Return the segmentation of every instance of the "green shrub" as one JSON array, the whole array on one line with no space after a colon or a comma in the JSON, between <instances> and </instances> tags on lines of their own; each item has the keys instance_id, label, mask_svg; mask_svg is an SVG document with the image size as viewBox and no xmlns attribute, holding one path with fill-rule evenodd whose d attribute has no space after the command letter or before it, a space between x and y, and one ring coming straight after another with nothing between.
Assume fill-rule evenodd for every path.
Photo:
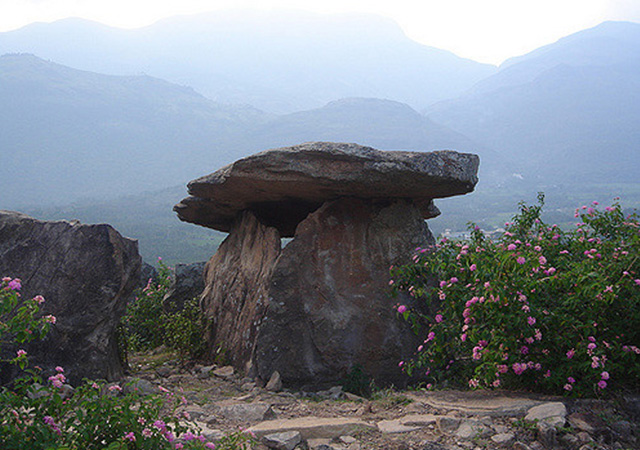
<instances>
[{"instance_id":1,"label":"green shrub","mask_svg":"<svg viewBox=\"0 0 640 450\"><path fill-rule=\"evenodd\" d=\"M191 450L216 448L227 450L249 449L254 439L247 433L234 433L225 437L215 445L203 437L196 426L178 415L177 406L186 403L186 399L164 389L162 396L146 396L133 392L124 395L120 386L87 380L70 394L65 386L66 380L63 367L57 367L54 374L44 383L39 372L29 369L27 352L19 348L15 357L8 361L19 366L24 372L24 376L14 381L11 387L0 387L0 448L14 450L129 450L136 449L153 450L186 449ZM3 278L0 285L0 349L43 337L56 319L52 316L39 317L39 305L45 300L40 296L21 302L19 291L22 286L19 279Z\"/></svg>"},{"instance_id":2,"label":"green shrub","mask_svg":"<svg viewBox=\"0 0 640 450\"><path fill-rule=\"evenodd\" d=\"M206 325L206 319L200 311L197 298L186 301L182 309L173 312L163 304L163 300L171 285L171 269L159 259L159 268L158 275L155 281L150 279L146 287L136 292L134 300L128 305L126 313L122 320L119 330L121 345L126 361L126 354L154 349L164 345L176 351L181 360L197 358L204 350L204 337Z\"/></svg>"},{"instance_id":3,"label":"green shrub","mask_svg":"<svg viewBox=\"0 0 640 450\"><path fill-rule=\"evenodd\" d=\"M613 388L639 388L640 384L640 274L640 225L635 215L625 217L618 203L601 211L596 204L577 210L575 216L581 220L574 230L566 231L544 224L540 218L544 196L539 195L539 204L534 206L520 205L520 213L508 224L503 237L497 242L489 241L476 226L472 228L472 238L466 242L442 241L435 248L417 249L411 264L392 269L392 284L395 291L404 291L431 304L432 315L420 315L402 305L397 306L399 314L405 319L420 325L425 338L411 361L401 361L400 365L409 373L418 373L434 383L463 383L473 387L503 387L579 395L599 395Z\"/></svg>"}]
</instances>

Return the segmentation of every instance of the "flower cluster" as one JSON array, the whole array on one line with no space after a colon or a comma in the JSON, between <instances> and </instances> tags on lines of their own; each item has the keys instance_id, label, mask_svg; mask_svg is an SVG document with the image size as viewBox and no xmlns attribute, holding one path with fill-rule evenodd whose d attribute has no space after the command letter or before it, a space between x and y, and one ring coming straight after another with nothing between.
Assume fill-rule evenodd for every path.
<instances>
[{"instance_id":1,"label":"flower cluster","mask_svg":"<svg viewBox=\"0 0 640 450\"><path fill-rule=\"evenodd\" d=\"M412 264L392 269L392 289L396 292L410 289L414 296L429 302L429 311L437 311L432 315L420 315L417 311L405 310L402 316L413 323L423 323L424 346L411 361L405 361L403 369L407 371L428 368L430 381L458 382L473 387L509 387L578 395L599 395L613 386L637 387L640 383L640 359L634 343L640 342L640 281L640 225L635 215L625 217L618 203L599 212L596 204L584 208L575 230L568 231L544 224L540 218L543 197L537 206L521 205L521 212L507 225L503 237L497 242L489 240L476 228L469 242L442 241L433 248L417 250Z\"/></svg>"}]
</instances>

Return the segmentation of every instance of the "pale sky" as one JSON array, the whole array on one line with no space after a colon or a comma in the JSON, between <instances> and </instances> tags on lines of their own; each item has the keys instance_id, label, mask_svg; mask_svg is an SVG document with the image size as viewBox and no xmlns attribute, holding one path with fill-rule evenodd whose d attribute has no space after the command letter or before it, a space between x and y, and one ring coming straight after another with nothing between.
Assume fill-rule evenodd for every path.
<instances>
[{"instance_id":1,"label":"pale sky","mask_svg":"<svg viewBox=\"0 0 640 450\"><path fill-rule=\"evenodd\" d=\"M13 0L12 0L0 0L0 31L12 30L33 22L49 22L68 17L82 17L116 27L133 28L148 25L164 17L234 8L257 8L262 9L283 8L304 10L321 13L366 12L390 17L398 23L409 37L421 43L451 51L460 56L483 62L497 64L510 57L520 55L572 33L598 24L606 20L623 20L640 22L640 0Z\"/></svg>"}]
</instances>

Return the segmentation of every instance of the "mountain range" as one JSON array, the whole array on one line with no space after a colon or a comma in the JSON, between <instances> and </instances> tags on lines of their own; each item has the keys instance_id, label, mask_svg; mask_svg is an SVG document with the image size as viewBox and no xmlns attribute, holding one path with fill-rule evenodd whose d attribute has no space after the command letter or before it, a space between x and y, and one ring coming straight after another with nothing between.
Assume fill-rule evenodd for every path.
<instances>
[{"instance_id":1,"label":"mountain range","mask_svg":"<svg viewBox=\"0 0 640 450\"><path fill-rule=\"evenodd\" d=\"M329 102L343 97L368 97L392 99L406 103L417 109L425 108L435 101L455 97L478 81L495 72L495 67L458 57L447 51L419 44L407 38L397 24L380 16L347 14L324 15L295 11L231 11L169 18L140 29L124 30L81 19L67 19L51 23L36 23L14 31L0 33L0 53L28 52L74 68L115 75L133 75L143 73L182 85L188 85L207 97L220 102L252 105L262 110L281 114L320 107Z\"/></svg>"},{"instance_id":2,"label":"mountain range","mask_svg":"<svg viewBox=\"0 0 640 450\"><path fill-rule=\"evenodd\" d=\"M558 221L568 220L568 210L587 200L606 201L620 194L627 205L640 207L640 184L636 181L640 157L640 24L609 21L503 63L499 68L461 59L450 53L411 42L391 21L371 16L326 16L297 13L228 14L175 17L138 30L121 30L78 19L32 25L0 35L0 53L13 52L0 57L0 208L15 208L57 218L65 211L82 220L118 220L140 240L163 234L133 222L137 214L110 214L119 207L130 212L143 203L158 204L153 217L166 207L166 227L174 220L169 209L185 189L175 187L243 156L269 148L317 140L355 142L387 150L417 150L452 149L481 155L480 182L474 194L438 204L444 214L437 227L459 228L472 219L490 228L511 217L517 202L544 189ZM153 239L158 245L144 251L162 255L162 239ZM209 242L211 238L193 235L192 242ZM154 195L167 203L154 203Z\"/></svg>"}]
</instances>

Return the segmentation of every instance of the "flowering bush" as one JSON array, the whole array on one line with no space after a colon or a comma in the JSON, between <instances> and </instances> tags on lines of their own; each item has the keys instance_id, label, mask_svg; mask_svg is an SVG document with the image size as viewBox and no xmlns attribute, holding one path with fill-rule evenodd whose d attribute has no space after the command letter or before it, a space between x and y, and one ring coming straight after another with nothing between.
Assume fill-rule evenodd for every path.
<instances>
[{"instance_id":1,"label":"flowering bush","mask_svg":"<svg viewBox=\"0 0 640 450\"><path fill-rule=\"evenodd\" d=\"M9 362L17 365L26 371L27 376L14 381L11 387L0 388L0 448L14 450L57 449L115 450L134 449L160 450L165 449L210 449L229 450L248 449L253 441L252 435L242 432L230 434L215 444L200 434L197 426L178 414L178 406L186 403L186 399L163 389L163 396L145 396L135 391L125 394L119 384L108 385L103 382L88 381L71 392L65 382L64 368L56 366L54 375L49 376L47 382L43 382L39 371L28 369L27 352L20 348ZM39 305L45 301L40 295L26 302L20 299L21 284L19 279L3 278L0 287L0 351L7 345L20 344L45 335L55 318L51 316L39 317Z\"/></svg>"},{"instance_id":2,"label":"flowering bush","mask_svg":"<svg viewBox=\"0 0 640 450\"><path fill-rule=\"evenodd\" d=\"M397 306L399 315L420 325L426 339L416 350L415 359L399 363L409 374L418 371L433 383L464 383L472 386L517 388L576 395L598 395L614 387L640 388L640 231L636 215L625 217L619 203L599 211L597 204L577 210L575 215L580 221L574 230L566 231L544 224L540 218L544 198L540 193L538 206L520 205L520 213L507 225L503 237L497 242L490 241L474 226L470 240L465 242L443 241L433 248L417 249L411 264L392 269L394 291L404 290L430 303L430 315L420 314L401 305Z\"/></svg>"}]
</instances>

